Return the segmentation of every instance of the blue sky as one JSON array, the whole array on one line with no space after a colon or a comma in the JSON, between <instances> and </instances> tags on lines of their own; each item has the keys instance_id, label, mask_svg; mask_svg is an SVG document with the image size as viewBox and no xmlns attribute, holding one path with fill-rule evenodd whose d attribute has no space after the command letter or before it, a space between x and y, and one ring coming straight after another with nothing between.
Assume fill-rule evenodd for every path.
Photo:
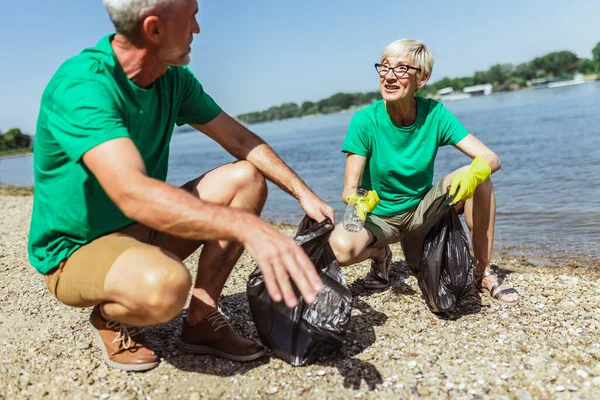
<instances>
[{"instance_id":1,"label":"blue sky","mask_svg":"<svg viewBox=\"0 0 600 400\"><path fill-rule=\"evenodd\" d=\"M288 102L316 101L337 92L370 91L377 90L377 78L372 66L388 43L399 38L411 37L425 41L434 54L435 63L432 81L448 76L452 77L470 75L476 70L485 70L493 64L503 62L520 63L551 51L571 50L581 57L591 57L591 49L600 39L600 0L551 1L523 0L505 0L500 2L467 0L456 2L437 0L421 1L357 0L200 0L199 21L203 32L194 40L191 67L206 89L227 112L234 115ZM0 60L0 130L19 127L30 134L34 133L41 94L49 79L64 60L93 45L106 33L113 31L101 0L2 1L0 8L0 32L2 56Z\"/></svg>"}]
</instances>

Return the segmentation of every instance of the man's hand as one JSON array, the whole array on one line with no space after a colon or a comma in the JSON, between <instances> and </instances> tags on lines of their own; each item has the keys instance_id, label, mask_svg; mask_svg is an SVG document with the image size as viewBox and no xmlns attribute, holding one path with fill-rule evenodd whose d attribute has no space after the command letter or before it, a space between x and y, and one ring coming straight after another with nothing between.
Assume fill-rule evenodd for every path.
<instances>
[{"instance_id":1,"label":"man's hand","mask_svg":"<svg viewBox=\"0 0 600 400\"><path fill-rule=\"evenodd\" d=\"M334 209L314 194L312 193L301 198L300 199L300 204L302 208L306 213L309 217L317 221L317 222L321 222L327 218L329 218L333 224L335 221Z\"/></svg>"},{"instance_id":2,"label":"man's hand","mask_svg":"<svg viewBox=\"0 0 600 400\"><path fill-rule=\"evenodd\" d=\"M247 250L257 263L263 275L266 288L271 298L277 302L283 299L286 305L291 308L297 306L297 300L289 278L294 281L304 300L308 303L313 303L316 298L316 294L322 290L323 284L313 264L301 247L291 238L281 233L266 222L256 218L256 226L249 228L242 242Z\"/></svg>"}]
</instances>

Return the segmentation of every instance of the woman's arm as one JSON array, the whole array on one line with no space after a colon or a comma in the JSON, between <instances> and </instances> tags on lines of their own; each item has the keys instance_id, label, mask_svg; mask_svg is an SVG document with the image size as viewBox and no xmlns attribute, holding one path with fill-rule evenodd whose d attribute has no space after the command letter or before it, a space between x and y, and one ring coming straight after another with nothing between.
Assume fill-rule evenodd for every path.
<instances>
[{"instance_id":1,"label":"woman's arm","mask_svg":"<svg viewBox=\"0 0 600 400\"><path fill-rule=\"evenodd\" d=\"M351 153L348 153L346 162L344 190L343 189L342 199L344 203L348 203L347 202L346 198L351 194L355 192L361 181L364 168L366 161L366 157Z\"/></svg>"},{"instance_id":2,"label":"woman's arm","mask_svg":"<svg viewBox=\"0 0 600 400\"><path fill-rule=\"evenodd\" d=\"M483 157L491 168L492 174L501 168L501 163L499 157L491 150L480 141L472 134L469 134L454 146L466 155L472 159L478 156Z\"/></svg>"}]
</instances>

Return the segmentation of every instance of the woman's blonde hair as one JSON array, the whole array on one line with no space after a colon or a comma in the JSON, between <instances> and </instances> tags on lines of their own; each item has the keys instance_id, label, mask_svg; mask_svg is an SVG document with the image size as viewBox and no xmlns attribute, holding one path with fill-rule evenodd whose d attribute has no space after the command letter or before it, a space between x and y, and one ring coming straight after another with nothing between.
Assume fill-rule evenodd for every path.
<instances>
[{"instance_id":1,"label":"woman's blonde hair","mask_svg":"<svg viewBox=\"0 0 600 400\"><path fill-rule=\"evenodd\" d=\"M428 79L431 75L434 62L432 54L423 42L412 39L400 39L389 44L383 51L380 62L381 64L386 58L405 56L410 60L412 66L420 69L417 74L418 79L421 80L427 77Z\"/></svg>"}]
</instances>

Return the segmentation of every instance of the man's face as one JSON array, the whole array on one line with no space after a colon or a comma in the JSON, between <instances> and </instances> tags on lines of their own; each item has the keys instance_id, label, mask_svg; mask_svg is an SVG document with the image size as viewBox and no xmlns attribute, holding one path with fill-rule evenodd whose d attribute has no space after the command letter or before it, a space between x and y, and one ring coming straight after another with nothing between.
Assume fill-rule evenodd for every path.
<instances>
[{"instance_id":1,"label":"man's face","mask_svg":"<svg viewBox=\"0 0 600 400\"><path fill-rule=\"evenodd\" d=\"M200 34L200 28L196 18L198 11L198 5L197 0L179 0L174 2L166 17L164 22L165 30L165 38L158 51L157 56L162 63L166 65L176 66L187 65L190 61L191 44L193 40L193 34Z\"/></svg>"}]
</instances>

